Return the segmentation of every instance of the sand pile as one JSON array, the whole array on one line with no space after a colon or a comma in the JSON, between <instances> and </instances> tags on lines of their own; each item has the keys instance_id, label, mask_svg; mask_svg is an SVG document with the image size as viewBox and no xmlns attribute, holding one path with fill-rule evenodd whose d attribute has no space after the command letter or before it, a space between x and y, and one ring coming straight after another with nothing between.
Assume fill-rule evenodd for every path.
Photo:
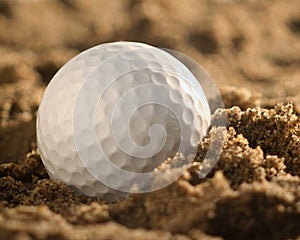
<instances>
[{"instance_id":1,"label":"sand pile","mask_svg":"<svg viewBox=\"0 0 300 240\"><path fill-rule=\"evenodd\" d=\"M96 198L89 198L76 194L62 183L49 179L37 152L33 150L21 163L8 163L0 165L0 183L1 195L0 228L2 233L10 237L29 235L35 238L48 239L52 237L66 239L70 238L107 239L108 236L118 238L158 237L168 239L172 235L179 239L193 239L207 234L238 238L257 236L264 239L272 236L280 238L291 238L299 235L300 223L300 164L297 160L300 154L300 119L294 114L292 105L277 104L273 109L254 108L242 112L237 106L225 111L228 121L226 141L217 166L206 179L198 179L198 171L210 141L209 136L200 143L198 152L194 163L179 180L167 188L151 193L133 195L121 202L108 205Z\"/></svg>"}]
</instances>

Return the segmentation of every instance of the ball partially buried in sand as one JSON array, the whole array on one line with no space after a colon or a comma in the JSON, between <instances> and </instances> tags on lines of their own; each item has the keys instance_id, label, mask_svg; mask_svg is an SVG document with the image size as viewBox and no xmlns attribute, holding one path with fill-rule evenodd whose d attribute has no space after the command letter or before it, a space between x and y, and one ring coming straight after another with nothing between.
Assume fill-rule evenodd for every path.
<instances>
[{"instance_id":1,"label":"ball partially buried in sand","mask_svg":"<svg viewBox=\"0 0 300 240\"><path fill-rule=\"evenodd\" d=\"M135 185L135 191L145 192L162 188L172 182L165 182L153 188L152 179L152 171L168 157L172 157L178 152L187 155L195 153L197 144L205 135L210 123L210 109L204 93L198 81L185 65L165 51L145 44L129 42L117 42L100 45L87 50L74 58L63 66L53 78L47 88L39 108L37 123L37 135L38 145L43 162L50 176L74 187L82 193L91 196L102 196L109 201L114 201L130 192Z\"/></svg>"}]
</instances>

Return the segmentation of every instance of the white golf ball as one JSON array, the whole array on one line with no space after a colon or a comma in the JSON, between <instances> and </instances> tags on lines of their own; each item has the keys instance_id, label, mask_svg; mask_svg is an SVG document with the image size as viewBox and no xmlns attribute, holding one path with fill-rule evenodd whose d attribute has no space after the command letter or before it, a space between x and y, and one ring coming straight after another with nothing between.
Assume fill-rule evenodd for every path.
<instances>
[{"instance_id":1,"label":"white golf ball","mask_svg":"<svg viewBox=\"0 0 300 240\"><path fill-rule=\"evenodd\" d=\"M101 196L108 201L114 201L127 195L134 187L135 191L144 192L154 190L165 186L171 183L163 183L159 186L152 186L152 171L168 157L173 157L178 151L186 155L195 153L198 143L205 135L210 123L210 109L200 84L186 66L168 53L162 50L142 43L126 42L114 42L100 45L87 50L76 56L62 67L53 78L46 89L38 111L37 124L37 142L41 157L47 171L52 178L58 179L82 193L89 196Z\"/></svg>"}]
</instances>

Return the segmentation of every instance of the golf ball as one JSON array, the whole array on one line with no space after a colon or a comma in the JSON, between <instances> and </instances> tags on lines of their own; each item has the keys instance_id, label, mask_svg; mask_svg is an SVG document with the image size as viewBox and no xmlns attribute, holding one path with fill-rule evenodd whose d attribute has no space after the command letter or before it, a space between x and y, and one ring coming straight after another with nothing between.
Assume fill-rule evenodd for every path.
<instances>
[{"instance_id":1,"label":"golf ball","mask_svg":"<svg viewBox=\"0 0 300 240\"><path fill-rule=\"evenodd\" d=\"M207 100L200 84L184 64L168 53L160 49L145 44L132 42L116 42L98 45L83 52L76 56L64 65L56 74L47 87L38 110L37 123L37 142L41 157L47 171L52 178L59 180L88 196L101 196L108 201L115 201L125 196L135 187L135 191L144 192L158 189L171 183L163 183L159 186L154 186L151 181L153 170L167 158L174 156L178 151L186 156L195 152L198 142L205 136L210 123L211 114Z\"/></svg>"}]
</instances>

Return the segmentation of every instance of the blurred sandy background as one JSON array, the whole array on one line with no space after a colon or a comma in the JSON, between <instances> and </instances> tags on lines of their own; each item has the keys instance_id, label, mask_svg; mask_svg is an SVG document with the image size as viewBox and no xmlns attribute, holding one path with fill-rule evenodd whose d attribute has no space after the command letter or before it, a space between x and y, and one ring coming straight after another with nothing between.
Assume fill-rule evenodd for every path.
<instances>
[{"instance_id":1,"label":"blurred sandy background","mask_svg":"<svg viewBox=\"0 0 300 240\"><path fill-rule=\"evenodd\" d=\"M84 49L106 42L121 40L140 41L159 47L165 47L179 51L195 59L207 70L227 98L223 99L228 107L239 103L233 101L237 95L242 95L247 99L239 105L243 108L258 105L260 101L251 98L251 92L262 96L264 105L271 105L278 101L290 101L299 106L300 72L300 4L298 0L282 1L202 1L192 0L178 1L152 0L147 1L125 0L121 1L81 0L18 0L8 1L0 0L0 67L1 85L0 92L1 126L9 126L15 122L33 120L35 112L45 87L53 75L64 63ZM9 161L18 157L4 154L1 161ZM223 87L244 88L232 94L232 89Z\"/></svg>"}]
</instances>

